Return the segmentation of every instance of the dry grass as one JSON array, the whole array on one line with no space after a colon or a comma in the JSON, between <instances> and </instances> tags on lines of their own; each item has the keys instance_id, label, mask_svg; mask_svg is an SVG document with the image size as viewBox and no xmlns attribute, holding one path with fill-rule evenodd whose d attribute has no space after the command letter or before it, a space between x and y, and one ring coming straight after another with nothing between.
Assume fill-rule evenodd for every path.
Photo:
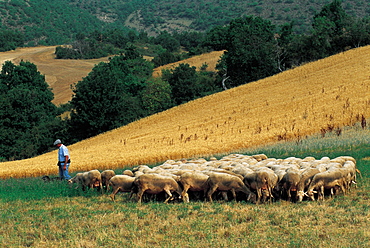
<instances>
[{"instance_id":1,"label":"dry grass","mask_svg":"<svg viewBox=\"0 0 370 248\"><path fill-rule=\"evenodd\" d=\"M194 66L199 71L203 64L206 63L208 66L206 70L207 71L216 71L215 67L219 60L220 60L220 56L223 55L224 51L216 51L196 56L177 62L158 67L154 69L153 76L156 77L160 77L162 73L162 70L168 69L172 69L176 68L179 64L189 64L190 66Z\"/></svg>"},{"instance_id":2,"label":"dry grass","mask_svg":"<svg viewBox=\"0 0 370 248\"><path fill-rule=\"evenodd\" d=\"M139 205L128 200L126 195L119 197L119 202L113 202L105 195L78 196L68 197L49 197L37 200L10 201L1 203L2 209L0 216L3 224L1 240L4 247L97 247L101 246L106 247L368 247L370 234L368 230L369 208L368 203L368 192L358 191L346 197L340 197L320 203L314 202L304 202L300 204L295 204L283 201L264 205L254 205L243 202L218 202L212 203L194 202L190 204L181 203L177 204L150 203Z\"/></svg>"},{"instance_id":3,"label":"dry grass","mask_svg":"<svg viewBox=\"0 0 370 248\"><path fill-rule=\"evenodd\" d=\"M72 92L70 85L79 81L84 77L87 76L94 66L100 62L104 62L108 61L108 57L98 59L82 60L55 60L55 50L56 46L41 46L43 47L17 48L16 50L5 52L0 52L0 61L2 65L6 61L11 61L17 65L22 60L34 63L37 67L41 74L45 75L45 80L53 90L54 94L54 98L53 103L57 105L68 102L72 96Z\"/></svg>"},{"instance_id":4,"label":"dry grass","mask_svg":"<svg viewBox=\"0 0 370 248\"><path fill-rule=\"evenodd\" d=\"M162 162L168 159L176 159L194 157L206 157L214 154L234 152L249 147L289 139L297 140L314 133L319 133L322 129L327 130L352 124L361 120L362 115L366 117L370 116L370 93L369 88L370 46L349 51L281 73L277 75L200 99L185 104L135 122L128 125L69 146L73 162L71 171L82 171L91 169L120 168L141 164L150 164ZM0 178L36 176L57 173L56 160L57 156L55 151L35 158L19 161L0 163Z\"/></svg>"}]
</instances>

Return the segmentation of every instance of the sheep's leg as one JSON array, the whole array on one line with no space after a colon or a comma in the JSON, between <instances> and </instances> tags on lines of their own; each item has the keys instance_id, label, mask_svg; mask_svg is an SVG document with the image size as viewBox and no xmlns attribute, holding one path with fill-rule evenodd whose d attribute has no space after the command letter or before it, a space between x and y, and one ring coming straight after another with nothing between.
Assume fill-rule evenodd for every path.
<instances>
[{"instance_id":1,"label":"sheep's leg","mask_svg":"<svg viewBox=\"0 0 370 248\"><path fill-rule=\"evenodd\" d=\"M218 186L214 186L210 188L209 189L207 193L207 197L210 202L213 202L212 197L213 193L216 191L217 187Z\"/></svg>"},{"instance_id":2,"label":"sheep's leg","mask_svg":"<svg viewBox=\"0 0 370 248\"><path fill-rule=\"evenodd\" d=\"M189 203L189 197L187 192L189 188L189 187L188 185L184 185L184 188L181 194L181 198L182 197L184 202Z\"/></svg>"},{"instance_id":3,"label":"sheep's leg","mask_svg":"<svg viewBox=\"0 0 370 248\"><path fill-rule=\"evenodd\" d=\"M324 201L324 186L320 186L319 191L318 199Z\"/></svg>"},{"instance_id":4,"label":"sheep's leg","mask_svg":"<svg viewBox=\"0 0 370 248\"><path fill-rule=\"evenodd\" d=\"M137 194L137 202L140 203L142 202L142 197L144 193L144 190L140 189L139 190Z\"/></svg>"},{"instance_id":5,"label":"sheep's leg","mask_svg":"<svg viewBox=\"0 0 370 248\"><path fill-rule=\"evenodd\" d=\"M262 188L257 188L256 192L257 190L257 200L256 204L259 204L262 196Z\"/></svg>"},{"instance_id":6,"label":"sheep's leg","mask_svg":"<svg viewBox=\"0 0 370 248\"><path fill-rule=\"evenodd\" d=\"M165 189L164 190L166 193L168 197L167 198L164 202L164 203L168 203L168 201L173 199L172 195L170 191L171 190Z\"/></svg>"},{"instance_id":7,"label":"sheep's leg","mask_svg":"<svg viewBox=\"0 0 370 248\"><path fill-rule=\"evenodd\" d=\"M234 200L235 202L236 200L236 194L235 189L231 189L231 192L233 196Z\"/></svg>"},{"instance_id":8,"label":"sheep's leg","mask_svg":"<svg viewBox=\"0 0 370 248\"><path fill-rule=\"evenodd\" d=\"M291 187L289 187L287 191L287 201L291 201Z\"/></svg>"},{"instance_id":9,"label":"sheep's leg","mask_svg":"<svg viewBox=\"0 0 370 248\"><path fill-rule=\"evenodd\" d=\"M117 188L113 190L112 195L111 193L110 198L113 200L111 201L115 201L115 196L118 192L120 189L118 186Z\"/></svg>"},{"instance_id":10,"label":"sheep's leg","mask_svg":"<svg viewBox=\"0 0 370 248\"><path fill-rule=\"evenodd\" d=\"M340 187L344 195L346 194L346 189L342 183L340 186Z\"/></svg>"},{"instance_id":11,"label":"sheep's leg","mask_svg":"<svg viewBox=\"0 0 370 248\"><path fill-rule=\"evenodd\" d=\"M226 191L222 191L221 194L224 200L227 201L228 201L227 191L226 193Z\"/></svg>"}]
</instances>

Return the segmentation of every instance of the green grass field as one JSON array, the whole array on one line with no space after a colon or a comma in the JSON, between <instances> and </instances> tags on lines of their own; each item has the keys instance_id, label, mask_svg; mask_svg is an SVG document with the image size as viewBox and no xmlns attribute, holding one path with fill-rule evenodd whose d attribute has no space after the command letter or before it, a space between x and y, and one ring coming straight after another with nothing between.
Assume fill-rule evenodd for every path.
<instances>
[{"instance_id":1,"label":"green grass field","mask_svg":"<svg viewBox=\"0 0 370 248\"><path fill-rule=\"evenodd\" d=\"M128 194L120 194L116 196L117 202L112 202L107 195L93 191L85 192L70 187L64 182L57 181L46 183L39 178L9 179L0 181L0 247L175 247L370 247L370 232L368 227L370 222L370 179L370 149L367 141L370 140L370 132L355 126L344 130L340 136L328 132L324 138L319 135L310 137L299 142L286 142L239 152L245 154L265 153L269 157L281 158L313 156L318 159L324 156L332 158L342 155L349 155L355 158L362 177L358 176L358 189L353 188L349 194L320 202L311 202L293 203L282 201L259 205L243 202L191 202L187 204L180 202L165 204L153 201L139 205L128 199Z\"/></svg>"}]
</instances>

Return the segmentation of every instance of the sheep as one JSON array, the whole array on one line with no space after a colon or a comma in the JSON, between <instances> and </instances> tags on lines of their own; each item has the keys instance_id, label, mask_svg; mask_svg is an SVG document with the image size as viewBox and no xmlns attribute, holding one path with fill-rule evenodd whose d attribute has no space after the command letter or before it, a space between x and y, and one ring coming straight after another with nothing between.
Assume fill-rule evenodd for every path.
<instances>
[{"instance_id":1,"label":"sheep","mask_svg":"<svg viewBox=\"0 0 370 248\"><path fill-rule=\"evenodd\" d=\"M83 173L77 173L75 176L68 180L68 183L71 184L75 183L78 185L74 188L76 189L81 185L83 190L85 190L85 185L83 183Z\"/></svg>"},{"instance_id":2,"label":"sheep","mask_svg":"<svg viewBox=\"0 0 370 248\"><path fill-rule=\"evenodd\" d=\"M263 160L266 160L268 157L264 154L258 154L251 156L259 162Z\"/></svg>"},{"instance_id":3,"label":"sheep","mask_svg":"<svg viewBox=\"0 0 370 248\"><path fill-rule=\"evenodd\" d=\"M133 193L133 185L135 178L127 175L116 175L109 179L109 185L112 186L113 191L112 192L109 197L113 200L111 201L115 201L115 195L119 192L131 192L130 197L130 199Z\"/></svg>"},{"instance_id":4,"label":"sheep","mask_svg":"<svg viewBox=\"0 0 370 248\"><path fill-rule=\"evenodd\" d=\"M134 184L138 189L137 198L137 202L140 203L142 202L142 197L144 193L152 194L156 194L160 193L164 191L167 195L167 197L163 203L168 203L168 201L174 199L172 193L175 192L181 197L182 190L178 183L171 177L164 176L157 174L144 174L134 179Z\"/></svg>"},{"instance_id":5,"label":"sheep","mask_svg":"<svg viewBox=\"0 0 370 248\"><path fill-rule=\"evenodd\" d=\"M107 193L109 189L109 181L114 175L115 177L115 172L112 170L103 170L105 171L101 172L102 188L106 190Z\"/></svg>"},{"instance_id":6,"label":"sheep","mask_svg":"<svg viewBox=\"0 0 370 248\"><path fill-rule=\"evenodd\" d=\"M355 164L352 160L348 160L343 164L343 168L348 169L348 170L350 174L350 179L348 185L348 189L350 189L350 187L353 183L356 187L357 181L356 183L357 177L357 173L359 173L361 175L359 170L356 167L356 162Z\"/></svg>"},{"instance_id":7,"label":"sheep","mask_svg":"<svg viewBox=\"0 0 370 248\"><path fill-rule=\"evenodd\" d=\"M101 191L102 190L102 186L101 173L97 170L92 170L87 172L81 173L77 173L76 176L68 180L69 183L77 183L81 185L83 190L85 190L86 187L91 189L95 187L96 188Z\"/></svg>"},{"instance_id":8,"label":"sheep","mask_svg":"<svg viewBox=\"0 0 370 248\"><path fill-rule=\"evenodd\" d=\"M125 175L129 176L134 177L134 175L133 171L127 169L125 170L124 170L122 174Z\"/></svg>"},{"instance_id":9,"label":"sheep","mask_svg":"<svg viewBox=\"0 0 370 248\"><path fill-rule=\"evenodd\" d=\"M252 169L242 166L238 166L234 168L231 172L235 173L236 174L241 175L243 178L249 174L253 173L254 171Z\"/></svg>"},{"instance_id":10,"label":"sheep","mask_svg":"<svg viewBox=\"0 0 370 248\"><path fill-rule=\"evenodd\" d=\"M194 171L192 172L188 171L188 172L183 173L180 177L179 183L181 184L183 188L181 196L184 202L188 203L189 201L189 196L187 192L190 191L202 192L205 194L208 189L208 186L207 181L209 177L209 176L203 173Z\"/></svg>"},{"instance_id":11,"label":"sheep","mask_svg":"<svg viewBox=\"0 0 370 248\"><path fill-rule=\"evenodd\" d=\"M270 169L266 168L262 168L248 175L244 178L244 183L251 189L257 192L257 204L261 202L261 200L262 196L264 196L264 200L263 198L262 201L266 201L266 198L271 198L272 196L272 189L276 186L278 179L277 175Z\"/></svg>"},{"instance_id":12,"label":"sheep","mask_svg":"<svg viewBox=\"0 0 370 248\"><path fill-rule=\"evenodd\" d=\"M305 196L305 189L306 191L313 177L320 172L318 169L314 168L307 168L301 173L301 177L299 182L297 186L297 201L300 202L302 201L304 196Z\"/></svg>"},{"instance_id":13,"label":"sheep","mask_svg":"<svg viewBox=\"0 0 370 248\"><path fill-rule=\"evenodd\" d=\"M327 171L318 173L314 176L308 188L307 193L308 197L312 200L314 201L315 200L314 196L315 190L317 190L319 200L324 200L324 190L326 189L330 189L331 191L331 196L332 198L334 194L333 190L337 187L341 187L340 188L344 194L345 192L344 183L344 179L342 174L340 171L336 170L330 170L332 171Z\"/></svg>"},{"instance_id":14,"label":"sheep","mask_svg":"<svg viewBox=\"0 0 370 248\"><path fill-rule=\"evenodd\" d=\"M209 173L209 178L207 179L207 183L209 188L207 194L207 198L211 203L212 201L212 196L213 194L216 190L225 192L230 191L232 194L235 201L236 199L236 192L242 192L246 194L247 198L247 200L250 200L252 196L253 198L254 193L251 192L249 188L245 185L240 177L238 177L234 175L223 173L215 172L211 172L213 173ZM225 193L224 196L225 198Z\"/></svg>"},{"instance_id":15,"label":"sheep","mask_svg":"<svg viewBox=\"0 0 370 248\"><path fill-rule=\"evenodd\" d=\"M296 195L297 191L297 188L298 184L300 181L301 177L299 172L295 170L288 170L281 180L279 182L279 190L281 191L281 195L285 197L286 197L287 201L291 201L292 199L292 192L295 192Z\"/></svg>"}]
</instances>

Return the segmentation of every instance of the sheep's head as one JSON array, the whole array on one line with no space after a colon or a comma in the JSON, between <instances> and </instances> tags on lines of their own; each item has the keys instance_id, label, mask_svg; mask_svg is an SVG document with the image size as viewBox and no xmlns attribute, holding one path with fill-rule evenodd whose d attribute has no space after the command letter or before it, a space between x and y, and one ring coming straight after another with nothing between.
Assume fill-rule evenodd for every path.
<instances>
[{"instance_id":1,"label":"sheep's head","mask_svg":"<svg viewBox=\"0 0 370 248\"><path fill-rule=\"evenodd\" d=\"M81 181L82 175L84 173L77 173L76 176L68 180L69 185L70 184L75 183L79 183Z\"/></svg>"},{"instance_id":2,"label":"sheep's head","mask_svg":"<svg viewBox=\"0 0 370 248\"><path fill-rule=\"evenodd\" d=\"M315 201L314 194L318 192L317 191L311 190L310 190L305 193L304 194L308 196L312 201Z\"/></svg>"},{"instance_id":3,"label":"sheep's head","mask_svg":"<svg viewBox=\"0 0 370 248\"><path fill-rule=\"evenodd\" d=\"M305 195L308 196L305 192L300 190L301 191L297 191L297 199L299 202L303 201L303 198Z\"/></svg>"}]
</instances>

